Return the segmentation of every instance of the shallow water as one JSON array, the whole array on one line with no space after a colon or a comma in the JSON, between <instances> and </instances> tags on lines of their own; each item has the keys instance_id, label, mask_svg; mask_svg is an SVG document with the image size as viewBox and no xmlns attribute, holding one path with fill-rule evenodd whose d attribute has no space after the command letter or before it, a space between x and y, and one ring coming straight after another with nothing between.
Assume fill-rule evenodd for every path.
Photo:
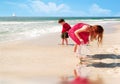
<instances>
[{"instance_id":1,"label":"shallow water","mask_svg":"<svg viewBox=\"0 0 120 84\"><path fill-rule=\"evenodd\" d=\"M17 40L25 39L29 39L41 36L49 33L60 32L61 32L61 25L58 24L58 21L59 17L47 17L49 18L41 17L0 17L0 42ZM66 22L67 22L72 26L80 22L84 22L92 25L92 24L96 25L95 24L103 25L107 32L108 30L108 33L111 33L111 30L113 33L113 31L115 28L110 25L114 24L119 23L120 18L108 18L104 17L98 18L93 17L85 18L75 17L71 17L67 18L66 16ZM109 24L109 26L110 28L106 28L108 27L108 25L105 24Z\"/></svg>"}]
</instances>

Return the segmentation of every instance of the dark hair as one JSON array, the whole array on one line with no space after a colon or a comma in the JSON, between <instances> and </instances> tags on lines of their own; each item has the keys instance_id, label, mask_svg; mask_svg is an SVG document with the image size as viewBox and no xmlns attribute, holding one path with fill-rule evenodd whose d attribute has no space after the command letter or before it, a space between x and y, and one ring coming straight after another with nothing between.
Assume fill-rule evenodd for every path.
<instances>
[{"instance_id":1,"label":"dark hair","mask_svg":"<svg viewBox=\"0 0 120 84\"><path fill-rule=\"evenodd\" d=\"M63 19L59 19L58 22L59 23L65 22L65 20Z\"/></svg>"}]
</instances>

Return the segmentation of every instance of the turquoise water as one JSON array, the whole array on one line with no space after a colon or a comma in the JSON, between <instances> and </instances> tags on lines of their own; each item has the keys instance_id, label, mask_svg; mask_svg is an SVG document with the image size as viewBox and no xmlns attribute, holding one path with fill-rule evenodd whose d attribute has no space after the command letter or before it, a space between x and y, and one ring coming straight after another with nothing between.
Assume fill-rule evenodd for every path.
<instances>
[{"instance_id":1,"label":"turquoise water","mask_svg":"<svg viewBox=\"0 0 120 84\"><path fill-rule=\"evenodd\" d=\"M41 36L49 33L60 32L61 32L61 25L58 24L58 19L62 17L0 17L0 42L15 40L27 39L31 39L32 38ZM63 17L68 23L72 26L79 22L84 22L90 24L99 24L104 26L104 25L109 23L112 24L118 23L120 21L120 17Z\"/></svg>"},{"instance_id":2,"label":"turquoise water","mask_svg":"<svg viewBox=\"0 0 120 84\"><path fill-rule=\"evenodd\" d=\"M63 18L67 20L116 20L120 21L120 17L0 17L0 21L24 21L22 22L31 21L39 21L43 20L41 21L52 20L58 20L59 18Z\"/></svg>"}]
</instances>

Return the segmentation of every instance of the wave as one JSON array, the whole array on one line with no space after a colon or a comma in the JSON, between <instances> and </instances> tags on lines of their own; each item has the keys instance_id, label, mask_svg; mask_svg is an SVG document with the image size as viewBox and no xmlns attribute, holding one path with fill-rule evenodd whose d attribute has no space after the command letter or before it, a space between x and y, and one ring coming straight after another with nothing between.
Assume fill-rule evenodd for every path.
<instances>
[{"instance_id":1,"label":"wave","mask_svg":"<svg viewBox=\"0 0 120 84\"><path fill-rule=\"evenodd\" d=\"M0 42L5 41L11 40L22 39L31 38L41 36L49 33L60 32L61 32L61 24L60 26L57 22L57 20L42 20L40 21L25 21L27 22L21 21L1 21L0 24ZM116 23L120 21L115 19L110 20L112 19L108 20L110 19L93 19L95 20L91 19L73 19L75 20L70 19L66 19L66 23L67 22L72 26L76 24L77 23L82 22L87 23L92 25L93 24L102 24L102 25L110 23Z\"/></svg>"},{"instance_id":2,"label":"wave","mask_svg":"<svg viewBox=\"0 0 120 84\"><path fill-rule=\"evenodd\" d=\"M0 41L13 40L19 39L23 39L35 37L44 35L45 34L56 32L57 32L61 31L61 27L56 23L53 21L47 21L43 22L4 22L0 23Z\"/></svg>"}]
</instances>

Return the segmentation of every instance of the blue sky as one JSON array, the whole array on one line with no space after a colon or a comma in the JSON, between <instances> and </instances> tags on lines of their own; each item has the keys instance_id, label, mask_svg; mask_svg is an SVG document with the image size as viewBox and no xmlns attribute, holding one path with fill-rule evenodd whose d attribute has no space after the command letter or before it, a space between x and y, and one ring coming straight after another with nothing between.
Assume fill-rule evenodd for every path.
<instances>
[{"instance_id":1,"label":"blue sky","mask_svg":"<svg viewBox=\"0 0 120 84\"><path fill-rule=\"evenodd\" d=\"M84 16L82 17L89 16L120 16L120 0L113 0L115 1L111 0L1 0L0 3L0 16L11 16L14 12L16 15L17 16Z\"/></svg>"}]
</instances>

